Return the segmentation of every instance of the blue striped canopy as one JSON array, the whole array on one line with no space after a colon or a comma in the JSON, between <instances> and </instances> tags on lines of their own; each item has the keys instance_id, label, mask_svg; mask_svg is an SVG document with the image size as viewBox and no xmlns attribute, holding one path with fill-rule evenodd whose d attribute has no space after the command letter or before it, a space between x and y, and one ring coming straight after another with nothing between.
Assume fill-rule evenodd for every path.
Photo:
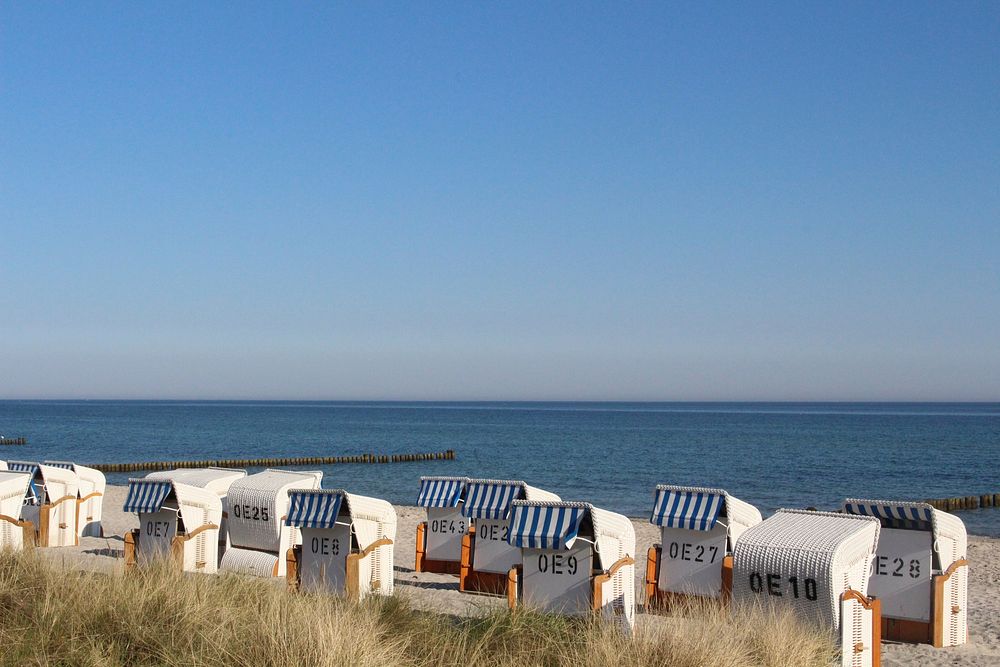
<instances>
[{"instance_id":1,"label":"blue striped canopy","mask_svg":"<svg viewBox=\"0 0 1000 667\"><path fill-rule=\"evenodd\" d=\"M507 542L514 547L559 550L570 549L578 535L582 523L591 506L581 503L542 502L535 504L524 500L513 503Z\"/></svg>"},{"instance_id":2,"label":"blue striped canopy","mask_svg":"<svg viewBox=\"0 0 1000 667\"><path fill-rule=\"evenodd\" d=\"M468 486L464 505L462 511L463 515L469 518L484 519L502 519L507 518L511 502L516 499L522 499L524 495L524 484L519 482L498 482L497 481L471 481Z\"/></svg>"},{"instance_id":3,"label":"blue striped canopy","mask_svg":"<svg viewBox=\"0 0 1000 667\"><path fill-rule=\"evenodd\" d=\"M8 469L13 472L17 472L28 473L31 477L26 497L36 502L40 503L44 502L38 488L34 482L40 471L39 464L33 462L21 461L8 461Z\"/></svg>"},{"instance_id":4,"label":"blue striped canopy","mask_svg":"<svg viewBox=\"0 0 1000 667\"><path fill-rule=\"evenodd\" d=\"M665 527L704 531L712 530L715 526L725 501L725 493L720 490L697 490L680 487L658 486L650 519L651 523Z\"/></svg>"},{"instance_id":5,"label":"blue striped canopy","mask_svg":"<svg viewBox=\"0 0 1000 667\"><path fill-rule=\"evenodd\" d=\"M15 472L23 472L31 474L33 477L39 470L39 465L38 463L23 461L8 461L8 470Z\"/></svg>"},{"instance_id":6,"label":"blue striped canopy","mask_svg":"<svg viewBox=\"0 0 1000 667\"><path fill-rule=\"evenodd\" d=\"M461 499L468 480L462 478L446 478L430 477L421 479L421 484L416 505L429 508L441 508L456 507Z\"/></svg>"},{"instance_id":7,"label":"blue striped canopy","mask_svg":"<svg viewBox=\"0 0 1000 667\"><path fill-rule=\"evenodd\" d=\"M880 519L884 527L928 531L932 529L933 507L920 503L902 503L886 501L849 499L845 502L844 509L847 514L866 516L872 516Z\"/></svg>"},{"instance_id":8,"label":"blue striped canopy","mask_svg":"<svg viewBox=\"0 0 1000 667\"><path fill-rule=\"evenodd\" d=\"M75 464L70 462L56 461L44 461L45 465L47 465L59 468L70 470L75 470Z\"/></svg>"},{"instance_id":9,"label":"blue striped canopy","mask_svg":"<svg viewBox=\"0 0 1000 667\"><path fill-rule=\"evenodd\" d=\"M136 479L130 479L127 496L123 508L124 512L145 513L150 513L158 511L172 490L172 482L168 481Z\"/></svg>"},{"instance_id":10,"label":"blue striped canopy","mask_svg":"<svg viewBox=\"0 0 1000 667\"><path fill-rule=\"evenodd\" d=\"M299 528L332 528L336 521L343 499L343 495L341 491L319 490L289 490L290 506L286 521L287 526Z\"/></svg>"}]
</instances>

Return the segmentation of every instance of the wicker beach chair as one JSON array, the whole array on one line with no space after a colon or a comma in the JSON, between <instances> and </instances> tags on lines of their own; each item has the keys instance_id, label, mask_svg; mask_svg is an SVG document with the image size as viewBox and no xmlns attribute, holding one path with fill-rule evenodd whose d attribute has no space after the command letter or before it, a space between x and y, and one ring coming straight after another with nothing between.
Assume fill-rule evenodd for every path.
<instances>
[{"instance_id":1,"label":"wicker beach chair","mask_svg":"<svg viewBox=\"0 0 1000 667\"><path fill-rule=\"evenodd\" d=\"M58 461L43 461L47 465L68 469L76 473L79 481L77 496L77 532L79 537L103 537L102 516L103 500L106 488L106 482L105 475L99 470L70 462Z\"/></svg>"},{"instance_id":2,"label":"wicker beach chair","mask_svg":"<svg viewBox=\"0 0 1000 667\"><path fill-rule=\"evenodd\" d=\"M393 553L396 534L396 512L388 501L348 493L343 490L289 490L289 507L286 524L301 531L302 543L287 550L287 581L292 590L331 592L358 601L371 594L391 595L393 591Z\"/></svg>"},{"instance_id":3,"label":"wicker beach chair","mask_svg":"<svg viewBox=\"0 0 1000 667\"><path fill-rule=\"evenodd\" d=\"M674 599L687 596L729 599L732 586L732 554L736 541L744 531L762 521L761 513L753 506L730 495L724 489L662 485L658 485L655 491L650 523L661 527L661 542L650 547L647 553L645 592L647 608L668 606Z\"/></svg>"},{"instance_id":4,"label":"wicker beach chair","mask_svg":"<svg viewBox=\"0 0 1000 667\"><path fill-rule=\"evenodd\" d=\"M880 621L879 600L867 597L870 569L879 537L880 525L877 519L846 514L780 509L776 514L744 532L735 545L733 560L733 599L735 603L790 607L797 616L830 629L841 645L841 665L852 667L874 667L880 664Z\"/></svg>"},{"instance_id":5,"label":"wicker beach chair","mask_svg":"<svg viewBox=\"0 0 1000 667\"><path fill-rule=\"evenodd\" d=\"M31 481L31 476L23 472L14 472L5 470L0 472L0 549L20 550L34 545L35 535L35 528L31 521L23 521L22 514Z\"/></svg>"},{"instance_id":6,"label":"wicker beach chair","mask_svg":"<svg viewBox=\"0 0 1000 667\"><path fill-rule=\"evenodd\" d=\"M876 517L882 526L871 574L869 592L881 600L882 636L887 639L915 643L926 643L938 647L962 645L967 642L968 564L966 559L967 537L964 523L957 516L935 509L926 503L886 500L846 499L843 509L847 514Z\"/></svg>"},{"instance_id":7,"label":"wicker beach chair","mask_svg":"<svg viewBox=\"0 0 1000 667\"><path fill-rule=\"evenodd\" d=\"M509 544L507 540L511 503L515 500L546 501L560 501L558 495L527 485L524 481L481 479L473 479L468 482L465 501L462 505L461 512L471 525L468 532L463 536L459 580L459 591L499 595L506 594L508 574L511 568L521 564L521 550Z\"/></svg>"},{"instance_id":8,"label":"wicker beach chair","mask_svg":"<svg viewBox=\"0 0 1000 667\"><path fill-rule=\"evenodd\" d=\"M300 530L285 523L289 502L288 492L293 489L319 489L322 478L322 471L292 471L268 469L262 472L244 477L232 483L228 493L229 516L228 523L229 547L222 557L220 570L264 577L285 576L288 549L301 543Z\"/></svg>"},{"instance_id":9,"label":"wicker beach chair","mask_svg":"<svg viewBox=\"0 0 1000 667\"><path fill-rule=\"evenodd\" d=\"M166 558L182 571L215 574L218 569L218 534L222 516L222 503L216 494L205 489L166 479L130 479L123 511L138 514L140 527L125 534L125 555L126 571Z\"/></svg>"},{"instance_id":10,"label":"wicker beach chair","mask_svg":"<svg viewBox=\"0 0 1000 667\"><path fill-rule=\"evenodd\" d=\"M510 568L508 575L508 603L511 609L520 605L542 611L566 615L584 615L595 612L613 621L626 632L632 632L635 612L635 535L633 525L627 517L593 507L588 502L512 501L507 542L521 550L521 565Z\"/></svg>"},{"instance_id":11,"label":"wicker beach chair","mask_svg":"<svg viewBox=\"0 0 1000 667\"><path fill-rule=\"evenodd\" d=\"M464 502L469 477L421 477L417 505L426 508L427 520L419 523L416 530L415 551L415 571L459 575L461 570L462 540L469 529L469 520L463 516L460 505Z\"/></svg>"},{"instance_id":12,"label":"wicker beach chair","mask_svg":"<svg viewBox=\"0 0 1000 667\"><path fill-rule=\"evenodd\" d=\"M34 462L20 461L7 461L10 471L29 473L30 480L26 503L22 511L23 519L31 522L36 528L36 545L42 547L76 546L79 542L76 522L79 479L76 473L72 470Z\"/></svg>"},{"instance_id":13,"label":"wicker beach chair","mask_svg":"<svg viewBox=\"0 0 1000 667\"><path fill-rule=\"evenodd\" d=\"M201 488L214 493L219 497L222 503L222 517L218 535L219 539L218 556L221 560L228 546L228 491L233 482L246 476L246 470L217 467L207 467L203 468L185 468L153 472L147 475L144 479L153 480L170 480Z\"/></svg>"}]
</instances>

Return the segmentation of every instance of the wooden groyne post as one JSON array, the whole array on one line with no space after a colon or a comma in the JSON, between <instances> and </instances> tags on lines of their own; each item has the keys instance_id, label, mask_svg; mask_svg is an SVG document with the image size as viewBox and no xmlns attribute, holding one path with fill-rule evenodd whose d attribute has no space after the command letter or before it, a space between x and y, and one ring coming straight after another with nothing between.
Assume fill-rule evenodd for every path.
<instances>
[{"instance_id":1,"label":"wooden groyne post","mask_svg":"<svg viewBox=\"0 0 1000 667\"><path fill-rule=\"evenodd\" d=\"M924 501L936 509L951 512L958 510L967 510L994 507L1000 507L1000 493L996 494L984 494L977 496L956 497L935 499L928 499Z\"/></svg>"},{"instance_id":2,"label":"wooden groyne post","mask_svg":"<svg viewBox=\"0 0 1000 667\"><path fill-rule=\"evenodd\" d=\"M0 446L7 445L27 445L27 439L23 437L18 437L16 438L0 438Z\"/></svg>"},{"instance_id":3,"label":"wooden groyne post","mask_svg":"<svg viewBox=\"0 0 1000 667\"><path fill-rule=\"evenodd\" d=\"M119 463L97 463L89 466L103 472L129 472L167 470L182 468L200 468L211 467L234 468L257 467L286 467L353 464L375 464L451 460L455 460L455 450L426 453L411 453L384 455L377 455L372 453L348 456L265 458L257 459L237 459L186 461L162 461Z\"/></svg>"}]
</instances>

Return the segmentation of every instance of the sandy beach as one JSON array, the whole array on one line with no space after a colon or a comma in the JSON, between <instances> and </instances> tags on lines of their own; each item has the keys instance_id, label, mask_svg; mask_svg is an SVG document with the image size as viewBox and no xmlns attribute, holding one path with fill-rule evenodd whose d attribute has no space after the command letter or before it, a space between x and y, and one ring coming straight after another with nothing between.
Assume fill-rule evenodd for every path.
<instances>
[{"instance_id":1,"label":"sandy beach","mask_svg":"<svg viewBox=\"0 0 1000 667\"><path fill-rule=\"evenodd\" d=\"M945 649L892 643L883 643L883 664L932 666L957 665L1000 665L1000 540L980 537L970 537L968 558L970 563L969 617L970 641L966 646ZM505 601L498 598L458 593L456 577L413 572L416 525L425 517L424 509L411 506L396 506L398 518L397 547L395 551L397 594L406 597L415 608L440 613L468 615L485 610L505 607ZM107 572L120 572L122 568L123 533L138 526L136 515L121 512L127 488L109 485L104 504L104 538L82 538L80 546L39 550L48 558L65 566ZM643 518L636 518L637 560L644 564L645 552L658 538L658 531ZM645 568L636 567L637 602L642 600L641 578ZM637 617L638 626L657 622L657 617L639 613Z\"/></svg>"}]
</instances>

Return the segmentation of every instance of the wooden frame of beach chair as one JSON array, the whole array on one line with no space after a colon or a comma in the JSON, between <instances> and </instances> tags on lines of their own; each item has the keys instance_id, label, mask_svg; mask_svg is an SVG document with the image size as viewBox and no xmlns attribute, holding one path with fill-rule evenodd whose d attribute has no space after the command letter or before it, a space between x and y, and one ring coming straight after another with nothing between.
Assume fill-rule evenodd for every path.
<instances>
[{"instance_id":1,"label":"wooden frame of beach chair","mask_svg":"<svg viewBox=\"0 0 1000 667\"><path fill-rule=\"evenodd\" d=\"M219 548L218 557L222 558L228 546L228 491L233 482L246 476L246 470L211 466L202 468L185 468L153 472L147 475L144 479L155 480L170 480L201 488L214 493L221 499L223 511L219 532Z\"/></svg>"},{"instance_id":2,"label":"wooden frame of beach chair","mask_svg":"<svg viewBox=\"0 0 1000 667\"><path fill-rule=\"evenodd\" d=\"M222 504L217 495L205 489L165 479L147 479L130 479L123 511L138 514L140 527L127 532L124 537L125 566L127 572L161 559L170 562L181 571L214 574L218 569L218 533L222 517Z\"/></svg>"},{"instance_id":3,"label":"wooden frame of beach chair","mask_svg":"<svg viewBox=\"0 0 1000 667\"><path fill-rule=\"evenodd\" d=\"M732 552L737 539L747 529L761 522L763 517L755 507L732 496L722 489L666 485L657 485L649 523L661 527L661 542L648 548L644 585L646 609L668 609L673 602L690 598L715 599L727 604L732 590Z\"/></svg>"},{"instance_id":4,"label":"wooden frame of beach chair","mask_svg":"<svg viewBox=\"0 0 1000 667\"><path fill-rule=\"evenodd\" d=\"M294 489L309 490L321 488L322 471L296 471L268 469L239 479L230 485L228 493L228 547L221 559L220 570L262 577L282 577L286 575L287 551L302 542L299 529L286 524L289 502L289 491Z\"/></svg>"},{"instance_id":5,"label":"wooden frame of beach chair","mask_svg":"<svg viewBox=\"0 0 1000 667\"><path fill-rule=\"evenodd\" d=\"M522 550L522 564L509 570L507 598L510 609L521 606L547 612L575 616L597 613L629 634L633 630L635 614L635 534L633 525L627 517L593 507L589 502L512 501L508 537L509 544Z\"/></svg>"},{"instance_id":6,"label":"wooden frame of beach chair","mask_svg":"<svg viewBox=\"0 0 1000 667\"><path fill-rule=\"evenodd\" d=\"M881 614L879 600L868 596L869 574L879 537L880 525L877 519L847 514L796 510L780 510L772 516L744 532L736 543L733 558L733 603L789 607L796 616L830 629L841 647L841 665L845 667L879 667L881 651Z\"/></svg>"},{"instance_id":7,"label":"wooden frame of beach chair","mask_svg":"<svg viewBox=\"0 0 1000 667\"><path fill-rule=\"evenodd\" d=\"M968 563L966 559L967 536L964 524L958 517L935 509L927 503L888 500L846 499L843 510L848 514L875 517L880 521L882 529L873 566L869 591L880 599L882 615L882 635L887 639L911 643L926 643L938 648L965 644L968 637L967 613L968 603Z\"/></svg>"},{"instance_id":8,"label":"wooden frame of beach chair","mask_svg":"<svg viewBox=\"0 0 1000 667\"><path fill-rule=\"evenodd\" d=\"M462 538L474 528L462 514L460 505L464 502L469 477L454 477L426 476L420 478L420 488L416 504L427 509L427 520L417 524L415 544L415 571L454 575L461 574Z\"/></svg>"},{"instance_id":9,"label":"wooden frame of beach chair","mask_svg":"<svg viewBox=\"0 0 1000 667\"><path fill-rule=\"evenodd\" d=\"M521 564L521 550L508 544L509 516L511 503L515 500L560 501L558 495L527 485L524 481L484 479L470 479L467 485L465 501L462 505L462 513L475 527L462 537L459 579L459 591L464 592L497 595L506 595L510 569Z\"/></svg>"},{"instance_id":10,"label":"wooden frame of beach chair","mask_svg":"<svg viewBox=\"0 0 1000 667\"><path fill-rule=\"evenodd\" d=\"M5 470L0 471L0 549L8 548L14 550L20 550L33 547L35 539L35 527L31 521L22 520L22 510L31 480L30 474Z\"/></svg>"},{"instance_id":11,"label":"wooden frame of beach chair","mask_svg":"<svg viewBox=\"0 0 1000 667\"><path fill-rule=\"evenodd\" d=\"M70 462L58 461L43 461L44 464L71 470L77 474L78 480L78 492L76 512L77 537L103 537L102 517L103 499L106 488L106 479L104 474L98 470Z\"/></svg>"},{"instance_id":12,"label":"wooden frame of beach chair","mask_svg":"<svg viewBox=\"0 0 1000 667\"><path fill-rule=\"evenodd\" d=\"M396 512L388 501L348 493L343 490L289 490L290 502L286 524L301 531L303 543L288 549L286 575L289 588L296 591L329 592L358 601L372 594L391 595L393 591L393 554L396 531Z\"/></svg>"},{"instance_id":13,"label":"wooden frame of beach chair","mask_svg":"<svg viewBox=\"0 0 1000 667\"><path fill-rule=\"evenodd\" d=\"M34 499L33 503L26 504L21 515L36 527L35 546L46 547L76 546L80 543L76 524L79 481L77 474L72 470L35 462L19 461L8 461L9 469L16 472L24 472L30 474L29 493Z\"/></svg>"}]
</instances>

